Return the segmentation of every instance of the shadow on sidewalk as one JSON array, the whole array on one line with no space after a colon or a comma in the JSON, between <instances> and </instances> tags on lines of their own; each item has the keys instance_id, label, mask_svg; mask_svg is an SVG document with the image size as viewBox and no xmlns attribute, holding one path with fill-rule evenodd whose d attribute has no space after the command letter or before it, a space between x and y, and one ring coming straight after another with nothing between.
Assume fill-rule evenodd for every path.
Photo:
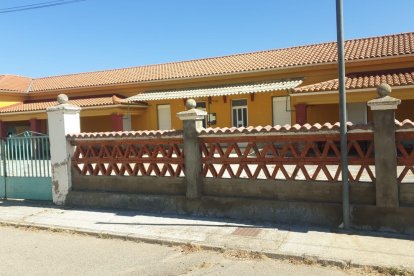
<instances>
[{"instance_id":1,"label":"shadow on sidewalk","mask_svg":"<svg viewBox=\"0 0 414 276\"><path fill-rule=\"evenodd\" d=\"M57 206L51 201L36 200L18 199L0 199L0 207L14 207L18 206L27 207L36 207L51 208L55 208L59 207Z\"/></svg>"},{"instance_id":2,"label":"shadow on sidewalk","mask_svg":"<svg viewBox=\"0 0 414 276\"><path fill-rule=\"evenodd\" d=\"M158 226L208 227L215 227L228 228L233 227L251 229L271 229L275 230L297 232L301 233L312 232L337 233L341 234L365 236L389 238L408 240L414 240L414 235L394 232L378 231L373 231L357 229L352 229L346 230L339 228L331 228L309 225L292 225L258 221L244 220L240 220L228 218L206 217L182 215L167 213L148 213L135 210L101 209L81 208L62 206L55 206L52 202L48 201L20 200L0 200L0 207L15 207L19 206L24 207L45 208L70 212L72 211L77 212L99 213L100 214L106 213L120 217L130 217L145 216L159 218L182 220L182 223L170 223L166 221L166 223L151 223L129 222L96 222L96 224L105 225ZM198 221L190 224L188 220Z\"/></svg>"},{"instance_id":3,"label":"shadow on sidewalk","mask_svg":"<svg viewBox=\"0 0 414 276\"><path fill-rule=\"evenodd\" d=\"M193 216L172 214L170 213L150 213L128 210L121 210L97 209L77 209L92 212L107 212L115 214L118 216L129 216L133 217L138 216L148 216L160 218L176 219L183 220L183 223L149 223L107 222L99 222L96 224L107 225L118 225L157 226L174 226L195 227L199 226L206 227L217 227L228 228L232 227L252 229L271 229L275 230L297 232L302 233L313 232L336 233L340 234L376 237L390 238L406 240L414 240L414 235L402 233L383 231L371 231L352 228L348 230L337 228L332 228L309 225L286 224L258 221L242 220L227 218ZM196 220L197 223L192 224L185 221L188 220ZM199 223L201 222L209 222L207 223Z\"/></svg>"}]
</instances>

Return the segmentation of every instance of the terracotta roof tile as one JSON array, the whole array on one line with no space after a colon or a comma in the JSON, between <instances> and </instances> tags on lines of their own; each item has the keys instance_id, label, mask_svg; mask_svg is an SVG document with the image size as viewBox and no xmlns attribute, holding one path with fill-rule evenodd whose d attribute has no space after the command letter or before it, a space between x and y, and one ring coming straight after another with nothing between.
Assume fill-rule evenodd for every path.
<instances>
[{"instance_id":1,"label":"terracotta roof tile","mask_svg":"<svg viewBox=\"0 0 414 276\"><path fill-rule=\"evenodd\" d=\"M32 91L47 91L51 90L84 87L89 87L116 84L186 78L227 74L278 68L336 62L337 58L336 42L325 43L273 50L194 60L136 67L76 74L40 78L33 80ZM350 40L345 42L345 57L347 61L392 56L414 54L414 33L404 33L384 36Z\"/></svg>"},{"instance_id":2,"label":"terracotta roof tile","mask_svg":"<svg viewBox=\"0 0 414 276\"><path fill-rule=\"evenodd\" d=\"M309 133L313 133L321 131L340 131L340 123L338 122L334 124L326 123L322 125L318 123L312 125L308 124L300 125L299 124L289 125L289 124L281 126L282 125L269 126L246 127L234 128L236 127L228 128L208 128L204 129L199 132L200 136L223 135L230 134L228 135L239 134L284 134L303 133L301 134ZM372 124L354 124L348 121L347 125L349 131L368 131L372 130Z\"/></svg>"},{"instance_id":3,"label":"terracotta roof tile","mask_svg":"<svg viewBox=\"0 0 414 276\"><path fill-rule=\"evenodd\" d=\"M345 83L346 89L352 90L353 89L360 89L373 88L377 87L380 83L386 83L392 86L397 86L414 85L414 68L403 69L405 70L391 71L365 72L350 74L346 77ZM323 82L300 87L291 90L295 93L318 92L334 91L338 91L339 87L339 83L338 79L335 79Z\"/></svg>"},{"instance_id":4,"label":"terracotta roof tile","mask_svg":"<svg viewBox=\"0 0 414 276\"><path fill-rule=\"evenodd\" d=\"M14 92L28 92L32 79L30 78L20 76L10 75L0 75L0 93L1 91Z\"/></svg>"},{"instance_id":5,"label":"terracotta roof tile","mask_svg":"<svg viewBox=\"0 0 414 276\"><path fill-rule=\"evenodd\" d=\"M5 113L22 112L31 111L46 110L46 108L53 106L58 105L57 101L41 101L43 102L38 102L24 103L16 104L2 108L0 109L0 113ZM114 102L114 97L107 96L109 97L90 98L80 99L74 99L69 101L69 103L82 107L102 106L118 104L119 103Z\"/></svg>"},{"instance_id":6,"label":"terracotta roof tile","mask_svg":"<svg viewBox=\"0 0 414 276\"><path fill-rule=\"evenodd\" d=\"M274 126L267 126L231 128L209 128L199 131L200 137L230 135L255 135L259 134L264 135L278 135L301 134L317 134L317 132L330 132L339 133L340 129L340 123L338 122L334 124L326 123L322 125L317 123L313 125L308 124L300 125L286 125L282 126L278 125ZM132 138L144 138L142 139L153 138L165 139L172 138L182 138L183 132L182 130L147 130L145 131L106 132L76 133L67 134L67 138L70 140L83 139L93 139ZM372 124L355 124L348 122L347 124L349 132L370 132L374 129ZM395 120L396 130L399 131L414 131L414 122L407 119L402 122Z\"/></svg>"},{"instance_id":7,"label":"terracotta roof tile","mask_svg":"<svg viewBox=\"0 0 414 276\"><path fill-rule=\"evenodd\" d=\"M317 132L331 131L340 133L340 124L338 123L332 124L326 123L322 125L320 124L309 125L311 124L297 125L299 124L279 126L281 125L271 126L243 127L237 128L233 127L229 128L226 127L222 128L210 128L202 129L199 133L200 137L223 135L255 135L259 134L264 135L270 134L274 135L293 134L297 133L306 134L306 133L313 134ZM110 132L82 133L76 133L68 134L67 138L72 140L76 139L113 138L171 138L182 137L183 133L182 130L154 130L148 131ZM350 132L367 131L372 131L372 125L370 124L365 125L355 124L355 125L348 121L347 125Z\"/></svg>"},{"instance_id":8,"label":"terracotta roof tile","mask_svg":"<svg viewBox=\"0 0 414 276\"><path fill-rule=\"evenodd\" d=\"M104 138L102 139L109 138L147 138L174 138L178 137L182 138L183 132L182 130L146 130L144 131L129 131L107 132L96 132L74 133L69 134L66 136L69 140L80 139L95 139Z\"/></svg>"},{"instance_id":9,"label":"terracotta roof tile","mask_svg":"<svg viewBox=\"0 0 414 276\"><path fill-rule=\"evenodd\" d=\"M404 131L409 130L414 131L414 122L408 119L403 120L405 121L400 122L397 120L395 120L396 128L397 131Z\"/></svg>"}]
</instances>

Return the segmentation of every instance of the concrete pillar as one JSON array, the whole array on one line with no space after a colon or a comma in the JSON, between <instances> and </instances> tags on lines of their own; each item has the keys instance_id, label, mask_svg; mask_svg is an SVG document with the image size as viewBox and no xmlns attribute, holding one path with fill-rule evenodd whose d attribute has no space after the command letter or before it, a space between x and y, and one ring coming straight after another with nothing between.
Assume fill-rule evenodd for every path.
<instances>
[{"instance_id":1,"label":"concrete pillar","mask_svg":"<svg viewBox=\"0 0 414 276\"><path fill-rule=\"evenodd\" d=\"M29 120L30 124L30 129L32 132L41 133L40 124L40 120L34 118Z\"/></svg>"},{"instance_id":2,"label":"concrete pillar","mask_svg":"<svg viewBox=\"0 0 414 276\"><path fill-rule=\"evenodd\" d=\"M123 116L115 113L114 113L112 115L111 113L112 130L113 131L123 131Z\"/></svg>"},{"instance_id":3,"label":"concrete pillar","mask_svg":"<svg viewBox=\"0 0 414 276\"><path fill-rule=\"evenodd\" d=\"M0 138L3 138L7 136L7 131L6 122L0 120Z\"/></svg>"},{"instance_id":4,"label":"concrete pillar","mask_svg":"<svg viewBox=\"0 0 414 276\"><path fill-rule=\"evenodd\" d=\"M382 84L378 86L377 91L380 97L368 102L368 105L373 112L374 130L375 156L376 188L376 205L382 207L399 207L397 172L397 154L395 140L395 111L401 102L401 100L388 96L391 92L391 87L387 84Z\"/></svg>"},{"instance_id":5,"label":"concrete pillar","mask_svg":"<svg viewBox=\"0 0 414 276\"><path fill-rule=\"evenodd\" d=\"M307 104L301 103L295 105L296 115L296 123L302 125L307 123Z\"/></svg>"},{"instance_id":6,"label":"concrete pillar","mask_svg":"<svg viewBox=\"0 0 414 276\"><path fill-rule=\"evenodd\" d=\"M70 133L80 133L80 107L69 104L67 95L61 94L58 98L59 105L47 108L49 132L52 173L52 180L53 186L52 190L53 198L53 202L58 205L64 205L68 193L71 189L71 159L74 149L66 139L66 135Z\"/></svg>"},{"instance_id":7,"label":"concrete pillar","mask_svg":"<svg viewBox=\"0 0 414 276\"><path fill-rule=\"evenodd\" d=\"M187 191L186 192L187 197L193 199L201 196L202 182L203 181L202 174L202 170L201 153L198 138L197 129L202 129L202 122L207 114L207 112L202 110L196 109L196 101L190 98L186 103L187 110L182 112L177 113L177 115L183 122L184 150L184 161Z\"/></svg>"}]
</instances>

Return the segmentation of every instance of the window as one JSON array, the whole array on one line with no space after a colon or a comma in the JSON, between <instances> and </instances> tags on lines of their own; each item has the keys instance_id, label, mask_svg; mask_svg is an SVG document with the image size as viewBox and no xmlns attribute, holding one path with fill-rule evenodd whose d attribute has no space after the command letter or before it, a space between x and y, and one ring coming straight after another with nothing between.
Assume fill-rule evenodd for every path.
<instances>
[{"instance_id":1,"label":"window","mask_svg":"<svg viewBox=\"0 0 414 276\"><path fill-rule=\"evenodd\" d=\"M158 126L159 130L170 130L171 128L171 110L170 105L157 105L158 117Z\"/></svg>"},{"instance_id":2,"label":"window","mask_svg":"<svg viewBox=\"0 0 414 276\"><path fill-rule=\"evenodd\" d=\"M240 100L232 100L232 123L233 127L247 127L248 123L247 116L247 101L246 99L242 99Z\"/></svg>"}]
</instances>

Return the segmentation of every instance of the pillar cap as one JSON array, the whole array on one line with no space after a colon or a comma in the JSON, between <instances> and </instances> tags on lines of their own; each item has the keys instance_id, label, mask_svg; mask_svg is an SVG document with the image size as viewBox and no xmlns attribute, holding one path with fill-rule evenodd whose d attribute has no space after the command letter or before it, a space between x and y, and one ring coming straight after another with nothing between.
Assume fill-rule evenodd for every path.
<instances>
[{"instance_id":1,"label":"pillar cap","mask_svg":"<svg viewBox=\"0 0 414 276\"><path fill-rule=\"evenodd\" d=\"M381 84L377 86L377 92L379 96L379 98L374 99L368 102L367 104L371 109L372 110L393 110L397 109L397 107L401 102L401 100L393 97L389 96L392 90L391 86L386 83L381 83Z\"/></svg>"},{"instance_id":2,"label":"pillar cap","mask_svg":"<svg viewBox=\"0 0 414 276\"><path fill-rule=\"evenodd\" d=\"M378 85L376 89L379 96L381 97L385 97L390 95L392 91L392 89L390 85L386 83L382 83Z\"/></svg>"},{"instance_id":3,"label":"pillar cap","mask_svg":"<svg viewBox=\"0 0 414 276\"><path fill-rule=\"evenodd\" d=\"M79 106L73 105L69 103L69 99L67 95L65 94L59 94L57 97L57 102L60 104L55 106L49 107L45 110L48 112L61 111L66 111L69 113L73 113L80 112L81 108Z\"/></svg>"},{"instance_id":4,"label":"pillar cap","mask_svg":"<svg viewBox=\"0 0 414 276\"><path fill-rule=\"evenodd\" d=\"M196 108L196 101L193 99L188 99L186 102L186 108L189 110L195 108Z\"/></svg>"},{"instance_id":5,"label":"pillar cap","mask_svg":"<svg viewBox=\"0 0 414 276\"><path fill-rule=\"evenodd\" d=\"M60 104L67 104L69 101L69 99L67 95L65 94L59 94L57 97L57 102Z\"/></svg>"},{"instance_id":6,"label":"pillar cap","mask_svg":"<svg viewBox=\"0 0 414 276\"><path fill-rule=\"evenodd\" d=\"M196 108L196 101L193 99L188 99L186 102L186 107L188 110L180 112L176 114L179 119L183 121L186 120L192 120L197 121L204 120L204 119L207 114L207 112L203 110L197 109Z\"/></svg>"}]
</instances>

